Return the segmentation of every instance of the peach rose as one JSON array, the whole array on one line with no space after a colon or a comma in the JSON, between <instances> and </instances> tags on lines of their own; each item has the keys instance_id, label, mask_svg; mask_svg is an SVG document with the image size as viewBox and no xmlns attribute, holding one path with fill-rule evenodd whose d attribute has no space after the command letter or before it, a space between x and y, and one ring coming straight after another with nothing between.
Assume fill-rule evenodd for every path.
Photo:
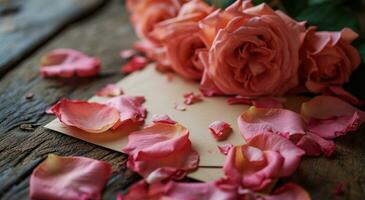
<instances>
[{"instance_id":1,"label":"peach rose","mask_svg":"<svg viewBox=\"0 0 365 200\"><path fill-rule=\"evenodd\" d=\"M299 30L304 28L302 24L298 23L281 12L275 12L268 6L264 4L253 7L246 2L238 1L225 10L215 12L200 22L202 40L208 45L210 51L200 56L205 64L205 73L201 84L201 88L204 94L211 95L215 93L229 95L253 96L280 95L297 86L298 82L299 50L300 45Z\"/></svg>"},{"instance_id":2,"label":"peach rose","mask_svg":"<svg viewBox=\"0 0 365 200\"><path fill-rule=\"evenodd\" d=\"M310 27L304 35L303 42L300 52L301 59L300 74L301 80L308 90L312 92L320 92L326 89L330 86L340 86L349 80L351 74L359 65L361 61L358 51L350 43L359 36L349 28L345 28L339 32L316 32L316 27Z\"/></svg>"},{"instance_id":3,"label":"peach rose","mask_svg":"<svg viewBox=\"0 0 365 200\"><path fill-rule=\"evenodd\" d=\"M198 56L202 50L206 49L205 45L198 35L199 30L198 22L207 16L213 9L213 8L209 6L202 0L193 0L183 5L177 17L164 21L156 25L154 30L151 34L151 36L158 40L165 49L166 53L166 58L168 59L172 69L177 73L187 79L196 80L200 80L202 76L204 68Z\"/></svg>"}]
</instances>

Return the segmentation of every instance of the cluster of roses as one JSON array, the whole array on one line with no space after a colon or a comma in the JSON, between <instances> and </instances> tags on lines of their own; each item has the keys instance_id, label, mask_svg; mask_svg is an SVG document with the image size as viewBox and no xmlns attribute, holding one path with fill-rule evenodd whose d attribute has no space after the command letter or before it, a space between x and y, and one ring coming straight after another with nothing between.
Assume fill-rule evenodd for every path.
<instances>
[{"instance_id":1,"label":"cluster of roses","mask_svg":"<svg viewBox=\"0 0 365 200\"><path fill-rule=\"evenodd\" d=\"M264 96L282 95L289 92L294 93L310 91L316 93L325 92L332 87L341 87L349 78L352 72L357 68L361 61L358 51L350 43L359 36L350 29L346 28L339 32L318 32L315 27L305 28L305 22L298 22L291 18L281 11L275 11L265 4L253 6L250 0L245 1L239 0L224 10L213 8L201 0L158 0L128 0L127 4L135 30L141 41L135 44L135 48L143 52L151 59L157 62L158 70L172 70L188 79L201 81L201 90L206 96L217 95Z\"/></svg>"}]
</instances>

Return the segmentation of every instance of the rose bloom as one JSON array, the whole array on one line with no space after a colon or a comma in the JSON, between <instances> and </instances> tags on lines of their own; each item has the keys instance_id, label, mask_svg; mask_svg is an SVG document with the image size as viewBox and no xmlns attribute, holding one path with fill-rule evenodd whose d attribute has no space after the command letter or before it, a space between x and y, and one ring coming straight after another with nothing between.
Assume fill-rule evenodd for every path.
<instances>
[{"instance_id":1,"label":"rose bloom","mask_svg":"<svg viewBox=\"0 0 365 200\"><path fill-rule=\"evenodd\" d=\"M156 25L154 30L150 35L160 42L165 49L166 53L166 58L168 59L172 69L177 73L187 79L196 80L200 80L202 76L204 68L199 58L199 53L207 48L197 33L199 32L198 22L207 16L213 9L213 8L209 6L202 0L193 0L183 5L177 17L164 21Z\"/></svg>"},{"instance_id":2,"label":"rose bloom","mask_svg":"<svg viewBox=\"0 0 365 200\"><path fill-rule=\"evenodd\" d=\"M247 1L238 1L223 11L214 12L199 23L201 31L200 36L209 48L209 51L200 55L206 69L201 85L201 89L205 95L219 94L249 96L281 95L298 85L299 48L300 46L299 30L304 29L303 24L297 22L287 16L281 12L274 12L267 4L262 4L254 7Z\"/></svg>"},{"instance_id":3,"label":"rose bloom","mask_svg":"<svg viewBox=\"0 0 365 200\"><path fill-rule=\"evenodd\" d=\"M316 27L310 27L304 35L303 44L300 51L301 57L300 76L301 80L308 90L312 92L320 92L326 89L330 86L340 86L349 80L351 73L358 67L361 62L360 56L358 52L350 43L359 36L349 28L345 28L339 32L316 32Z\"/></svg>"}]
</instances>

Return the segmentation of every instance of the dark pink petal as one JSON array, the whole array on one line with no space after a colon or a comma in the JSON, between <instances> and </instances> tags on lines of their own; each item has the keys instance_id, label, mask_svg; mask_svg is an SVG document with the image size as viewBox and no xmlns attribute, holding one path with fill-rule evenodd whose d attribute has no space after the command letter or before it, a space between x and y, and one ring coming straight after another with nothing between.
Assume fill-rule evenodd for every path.
<instances>
[{"instance_id":1,"label":"dark pink petal","mask_svg":"<svg viewBox=\"0 0 365 200\"><path fill-rule=\"evenodd\" d=\"M146 119L147 111L142 105L145 101L144 97L140 96L132 96L122 95L120 96L114 97L105 102L105 104L118 110L120 114L120 123L113 127L113 129L114 129L118 128L121 124L127 121L131 121L134 123L142 122Z\"/></svg>"},{"instance_id":2,"label":"dark pink petal","mask_svg":"<svg viewBox=\"0 0 365 200\"><path fill-rule=\"evenodd\" d=\"M42 57L40 65L40 72L42 76L47 77L61 77L66 78L74 76L87 77L94 76L99 74L100 68L100 63L99 59L94 57L90 57L81 52L71 49L55 49Z\"/></svg>"},{"instance_id":3,"label":"dark pink petal","mask_svg":"<svg viewBox=\"0 0 365 200\"><path fill-rule=\"evenodd\" d=\"M199 95L194 94L193 92L188 92L190 93L187 93L183 95L184 99L184 103L187 105L190 105L195 103L198 102L202 101L202 97Z\"/></svg>"},{"instance_id":4,"label":"dark pink petal","mask_svg":"<svg viewBox=\"0 0 365 200\"><path fill-rule=\"evenodd\" d=\"M231 126L227 123L223 121L215 121L209 125L209 129L215 139L219 141L225 140L229 136L232 131L232 130Z\"/></svg>"},{"instance_id":5,"label":"dark pink petal","mask_svg":"<svg viewBox=\"0 0 365 200\"><path fill-rule=\"evenodd\" d=\"M335 188L335 195L338 196L342 196L344 193L344 188L346 187L346 183L342 182L342 183L337 184Z\"/></svg>"},{"instance_id":6,"label":"dark pink petal","mask_svg":"<svg viewBox=\"0 0 365 200\"><path fill-rule=\"evenodd\" d=\"M231 97L227 99L227 103L230 104L237 104L252 105L258 108L283 108L283 100L282 100L278 98L268 97L257 98L253 98L238 96L234 96L236 97Z\"/></svg>"},{"instance_id":7,"label":"dark pink petal","mask_svg":"<svg viewBox=\"0 0 365 200\"><path fill-rule=\"evenodd\" d=\"M197 152L192 147L191 141L189 139L189 131L184 127L178 124L159 123L155 123L139 131L134 132L128 136L128 145L121 150L129 155L127 166L147 179L150 182L166 178L170 178L172 174L177 175L172 178L179 178L183 177L180 173L191 171L197 168L198 164L199 156ZM169 168L167 170L163 168Z\"/></svg>"},{"instance_id":8,"label":"dark pink petal","mask_svg":"<svg viewBox=\"0 0 365 200\"><path fill-rule=\"evenodd\" d=\"M135 55L136 55L137 52L135 50L131 49L127 49L120 51L120 57L124 59L128 59Z\"/></svg>"},{"instance_id":9,"label":"dark pink petal","mask_svg":"<svg viewBox=\"0 0 365 200\"><path fill-rule=\"evenodd\" d=\"M233 144L226 144L224 145L217 145L217 146L219 150L222 154L227 155L230 149L234 147Z\"/></svg>"},{"instance_id":10,"label":"dark pink petal","mask_svg":"<svg viewBox=\"0 0 365 200\"><path fill-rule=\"evenodd\" d=\"M63 157L51 154L49 154L47 159L40 164L33 172L30 179L30 199L47 200L51 199L68 200L84 199L97 200L101 199L101 193L106 183L112 172L112 168L109 163L88 158L82 157Z\"/></svg>"},{"instance_id":11,"label":"dark pink petal","mask_svg":"<svg viewBox=\"0 0 365 200\"><path fill-rule=\"evenodd\" d=\"M290 137L297 134L301 135L305 134L306 130L306 125L299 114L289 110L275 108L271 109L267 108L257 108L253 106L239 116L238 121L239 128L241 133L245 139L249 139L258 133L267 132L267 131L279 134L289 138Z\"/></svg>"},{"instance_id":12,"label":"dark pink petal","mask_svg":"<svg viewBox=\"0 0 365 200\"><path fill-rule=\"evenodd\" d=\"M252 102L252 98L239 96L234 96L236 97L231 97L227 98L227 103L231 105L238 104L250 105L254 104Z\"/></svg>"},{"instance_id":13,"label":"dark pink petal","mask_svg":"<svg viewBox=\"0 0 365 200\"><path fill-rule=\"evenodd\" d=\"M289 140L279 135L272 133L262 133L256 135L247 141L248 142L244 145L231 148L228 154L223 168L225 173L228 178L238 183L240 183L243 188L247 188L256 191L260 191L266 188L271 184L273 180L283 177L290 176L296 169L299 165L301 158L304 154L304 151L297 147Z\"/></svg>"},{"instance_id":14,"label":"dark pink petal","mask_svg":"<svg viewBox=\"0 0 365 200\"><path fill-rule=\"evenodd\" d=\"M153 114L152 121L155 123L161 123L176 124L177 122L173 120L167 115L155 114L154 116Z\"/></svg>"},{"instance_id":15,"label":"dark pink petal","mask_svg":"<svg viewBox=\"0 0 365 200\"><path fill-rule=\"evenodd\" d=\"M148 61L145 57L141 56L134 56L128 63L122 66L121 71L124 73L131 73L142 69L147 65Z\"/></svg>"},{"instance_id":16,"label":"dark pink petal","mask_svg":"<svg viewBox=\"0 0 365 200\"><path fill-rule=\"evenodd\" d=\"M286 184L277 189L271 194L263 197L263 200L311 200L310 195L301 187L293 183L286 183Z\"/></svg>"},{"instance_id":17,"label":"dark pink petal","mask_svg":"<svg viewBox=\"0 0 365 200\"><path fill-rule=\"evenodd\" d=\"M50 109L64 125L76 127L83 130L87 132L95 133L99 133L104 132L119 123L120 118L120 114L118 110L112 107L102 104L87 102L86 101L62 99Z\"/></svg>"},{"instance_id":18,"label":"dark pink petal","mask_svg":"<svg viewBox=\"0 0 365 200\"><path fill-rule=\"evenodd\" d=\"M117 85L113 84L108 84L96 93L97 96L112 97L118 96L123 94L123 92Z\"/></svg>"},{"instance_id":19,"label":"dark pink petal","mask_svg":"<svg viewBox=\"0 0 365 200\"><path fill-rule=\"evenodd\" d=\"M305 151L307 156L319 156L323 151L323 154L327 157L331 156L335 151L336 147L335 143L331 140L327 140L317 135L310 132L307 132L307 134L301 137L299 141L295 144L299 147Z\"/></svg>"}]
</instances>

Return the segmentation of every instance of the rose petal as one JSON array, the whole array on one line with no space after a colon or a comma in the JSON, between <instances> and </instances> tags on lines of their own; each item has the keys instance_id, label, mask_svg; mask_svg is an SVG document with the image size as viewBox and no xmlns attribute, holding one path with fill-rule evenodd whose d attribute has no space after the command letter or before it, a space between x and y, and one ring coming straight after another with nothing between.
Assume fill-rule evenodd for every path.
<instances>
[{"instance_id":1,"label":"rose petal","mask_svg":"<svg viewBox=\"0 0 365 200\"><path fill-rule=\"evenodd\" d=\"M124 59L128 59L137 54L137 52L135 50L131 49L124 49L126 50L122 50L120 53L120 57Z\"/></svg>"},{"instance_id":2,"label":"rose petal","mask_svg":"<svg viewBox=\"0 0 365 200\"><path fill-rule=\"evenodd\" d=\"M180 111L185 111L186 109L186 107L184 105L179 103L175 103L174 109Z\"/></svg>"},{"instance_id":3,"label":"rose petal","mask_svg":"<svg viewBox=\"0 0 365 200\"><path fill-rule=\"evenodd\" d=\"M123 92L117 85L113 84L108 84L96 93L97 96L112 97L118 96L123 94Z\"/></svg>"},{"instance_id":4,"label":"rose petal","mask_svg":"<svg viewBox=\"0 0 365 200\"><path fill-rule=\"evenodd\" d=\"M30 179L30 199L60 199L64 200L87 199L101 199L101 193L108 179L112 173L112 168L110 164L106 162L83 157L63 157L51 154L49 154L47 159L40 164L33 172Z\"/></svg>"},{"instance_id":5,"label":"rose petal","mask_svg":"<svg viewBox=\"0 0 365 200\"><path fill-rule=\"evenodd\" d=\"M171 176L171 168L187 172L196 169L198 165L199 155L192 147L191 142L189 139L189 131L184 127L178 124L159 123L155 123L139 131L134 132L128 136L128 145L121 150L129 155L127 166L152 182L154 181L153 177L158 177L158 180L165 176L167 178ZM164 172L163 168L170 168L167 174L160 174ZM156 170L159 170L159 175L156 176ZM178 178L182 177L180 174Z\"/></svg>"},{"instance_id":6,"label":"rose petal","mask_svg":"<svg viewBox=\"0 0 365 200\"><path fill-rule=\"evenodd\" d=\"M281 109L273 108L275 109L261 108L257 108L253 106L239 116L238 121L239 128L241 133L245 139L249 139L258 133L267 132L267 131L277 133L282 135L288 137L298 134L303 135L306 131L306 125L302 119L301 116L294 112L289 110Z\"/></svg>"},{"instance_id":7,"label":"rose petal","mask_svg":"<svg viewBox=\"0 0 365 200\"><path fill-rule=\"evenodd\" d=\"M167 115L155 114L154 116L153 114L152 121L155 123L161 123L176 124L177 122L173 120Z\"/></svg>"},{"instance_id":8,"label":"rose petal","mask_svg":"<svg viewBox=\"0 0 365 200\"><path fill-rule=\"evenodd\" d=\"M349 103L357 106L361 106L365 105L365 101L363 100L361 100L354 96L350 93L344 90L344 89L340 87L330 86L327 91L324 92L325 95L330 95L335 96Z\"/></svg>"},{"instance_id":9,"label":"rose petal","mask_svg":"<svg viewBox=\"0 0 365 200\"><path fill-rule=\"evenodd\" d=\"M209 129L215 139L219 141L225 140L229 136L232 131L232 130L231 126L227 123L223 121L215 121L209 125Z\"/></svg>"},{"instance_id":10,"label":"rose petal","mask_svg":"<svg viewBox=\"0 0 365 200\"><path fill-rule=\"evenodd\" d=\"M62 99L50 109L64 125L76 127L90 133L99 133L104 132L112 127L119 122L120 117L119 116L120 114L117 109L108 106L103 104L94 103L83 101Z\"/></svg>"},{"instance_id":11,"label":"rose petal","mask_svg":"<svg viewBox=\"0 0 365 200\"><path fill-rule=\"evenodd\" d=\"M302 155L304 155L304 151L295 146L292 142L281 136L273 133L262 133L256 135L246 142L248 143L241 146L237 146L231 149L228 154L223 168L225 173L228 178L236 182L240 183L242 187L251 189L255 191L260 191L269 186L272 182L274 180L281 177L285 177L291 175L299 165Z\"/></svg>"},{"instance_id":12,"label":"rose petal","mask_svg":"<svg viewBox=\"0 0 365 200\"><path fill-rule=\"evenodd\" d=\"M192 92L188 92L190 93L187 93L183 95L184 99L184 103L187 105L191 105L195 103L199 102L203 100L201 96L200 95L196 95Z\"/></svg>"},{"instance_id":13,"label":"rose petal","mask_svg":"<svg viewBox=\"0 0 365 200\"><path fill-rule=\"evenodd\" d=\"M136 71L141 70L145 67L148 61L145 57L141 56L134 56L133 58L124 65L123 66L122 65L121 72L126 73L131 73Z\"/></svg>"},{"instance_id":14,"label":"rose petal","mask_svg":"<svg viewBox=\"0 0 365 200\"><path fill-rule=\"evenodd\" d=\"M310 132L307 132L307 134L302 136L296 144L299 147L305 151L307 156L319 156L323 151L323 153L326 157L330 157L335 151L336 147L335 143L333 141L324 139L321 137L317 135Z\"/></svg>"},{"instance_id":15,"label":"rose petal","mask_svg":"<svg viewBox=\"0 0 365 200\"><path fill-rule=\"evenodd\" d=\"M217 145L217 146L219 150L223 155L227 155L230 149L234 147L233 144L226 144L224 145Z\"/></svg>"},{"instance_id":16,"label":"rose petal","mask_svg":"<svg viewBox=\"0 0 365 200\"><path fill-rule=\"evenodd\" d=\"M271 194L262 198L265 200L311 200L310 195L301 187L293 183L286 183L286 184L277 189Z\"/></svg>"},{"instance_id":17,"label":"rose petal","mask_svg":"<svg viewBox=\"0 0 365 200\"><path fill-rule=\"evenodd\" d=\"M146 117L147 113L147 110L141 105L143 104L145 100L143 96L132 96L122 95L120 96L114 97L105 102L105 104L118 110L120 114L120 123L115 125L113 128L114 129L118 128L121 124L127 121L131 121L135 123L139 123L144 121Z\"/></svg>"},{"instance_id":18,"label":"rose petal","mask_svg":"<svg viewBox=\"0 0 365 200\"><path fill-rule=\"evenodd\" d=\"M238 96L234 96L236 97L231 97L227 99L227 103L232 105L233 104L237 104L252 105L258 108L283 108L283 100L276 98L270 97L254 98Z\"/></svg>"},{"instance_id":19,"label":"rose petal","mask_svg":"<svg viewBox=\"0 0 365 200\"><path fill-rule=\"evenodd\" d=\"M74 76L87 77L94 76L98 74L100 70L100 63L99 59L94 57L90 57L81 52L71 49L55 49L42 57L40 64L40 72L42 76L47 77L61 77L66 78Z\"/></svg>"}]
</instances>

